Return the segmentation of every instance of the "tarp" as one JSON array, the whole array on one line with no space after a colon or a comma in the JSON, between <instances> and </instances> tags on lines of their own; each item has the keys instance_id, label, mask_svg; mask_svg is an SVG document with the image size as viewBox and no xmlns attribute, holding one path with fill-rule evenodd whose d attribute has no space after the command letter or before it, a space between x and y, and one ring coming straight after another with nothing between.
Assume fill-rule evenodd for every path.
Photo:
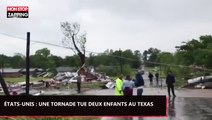
<instances>
[{"instance_id":1,"label":"tarp","mask_svg":"<svg viewBox=\"0 0 212 120\"><path fill-rule=\"evenodd\" d=\"M111 89L115 87L115 83L113 82L108 82L105 86L110 89Z\"/></svg>"},{"instance_id":2,"label":"tarp","mask_svg":"<svg viewBox=\"0 0 212 120\"><path fill-rule=\"evenodd\" d=\"M212 82L212 76L201 76L196 78L190 79L188 80L188 84L202 83L207 82Z\"/></svg>"}]
</instances>

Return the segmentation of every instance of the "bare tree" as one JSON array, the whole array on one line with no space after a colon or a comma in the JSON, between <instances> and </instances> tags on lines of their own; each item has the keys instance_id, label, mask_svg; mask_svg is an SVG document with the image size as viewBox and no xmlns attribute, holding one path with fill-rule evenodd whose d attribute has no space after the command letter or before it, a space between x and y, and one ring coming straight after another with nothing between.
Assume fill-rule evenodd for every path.
<instances>
[{"instance_id":1,"label":"bare tree","mask_svg":"<svg viewBox=\"0 0 212 120\"><path fill-rule=\"evenodd\" d=\"M77 23L62 22L61 24L61 28L63 33L65 37L63 38L62 42L64 46L73 50L76 55L76 51L77 53L80 58L81 64L82 66L85 62L85 50L86 36L86 32L84 32L80 33L80 25Z\"/></svg>"}]
</instances>

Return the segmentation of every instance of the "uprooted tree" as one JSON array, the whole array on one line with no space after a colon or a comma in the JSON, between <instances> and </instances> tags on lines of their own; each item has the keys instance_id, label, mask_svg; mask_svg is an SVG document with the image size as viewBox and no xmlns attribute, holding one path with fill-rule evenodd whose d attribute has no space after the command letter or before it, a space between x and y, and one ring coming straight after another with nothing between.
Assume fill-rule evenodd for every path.
<instances>
[{"instance_id":1,"label":"uprooted tree","mask_svg":"<svg viewBox=\"0 0 212 120\"><path fill-rule=\"evenodd\" d=\"M86 32L84 32L80 33L80 24L76 23L62 22L61 24L61 28L64 35L64 37L62 41L63 45L68 48L73 50L75 54L77 51L77 53L80 58L81 65L83 65L85 62L85 50L86 36ZM73 47L74 45L74 49Z\"/></svg>"}]
</instances>

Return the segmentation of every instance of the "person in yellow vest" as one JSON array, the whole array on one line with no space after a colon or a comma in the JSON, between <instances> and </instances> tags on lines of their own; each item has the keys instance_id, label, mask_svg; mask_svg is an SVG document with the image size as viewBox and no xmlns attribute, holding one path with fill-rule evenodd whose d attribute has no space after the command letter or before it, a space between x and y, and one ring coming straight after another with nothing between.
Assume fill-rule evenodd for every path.
<instances>
[{"instance_id":1,"label":"person in yellow vest","mask_svg":"<svg viewBox=\"0 0 212 120\"><path fill-rule=\"evenodd\" d=\"M122 90L123 86L123 75L120 75L119 78L116 79L115 84L115 95L118 96L123 96L123 88Z\"/></svg>"}]
</instances>

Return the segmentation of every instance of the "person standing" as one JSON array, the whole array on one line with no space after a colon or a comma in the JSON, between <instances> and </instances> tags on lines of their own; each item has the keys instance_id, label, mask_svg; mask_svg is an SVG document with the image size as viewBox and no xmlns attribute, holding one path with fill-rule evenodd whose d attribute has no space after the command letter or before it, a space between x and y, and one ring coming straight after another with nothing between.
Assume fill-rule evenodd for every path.
<instances>
[{"instance_id":1,"label":"person standing","mask_svg":"<svg viewBox=\"0 0 212 120\"><path fill-rule=\"evenodd\" d=\"M135 85L137 88L137 96L142 96L143 92L144 82L141 72L142 71L138 71L136 75Z\"/></svg>"},{"instance_id":2,"label":"person standing","mask_svg":"<svg viewBox=\"0 0 212 120\"><path fill-rule=\"evenodd\" d=\"M122 91L123 86L123 82L122 78L123 80L123 75L120 75L119 78L116 79L115 84L115 95L118 96L123 96L123 89Z\"/></svg>"},{"instance_id":3,"label":"person standing","mask_svg":"<svg viewBox=\"0 0 212 120\"><path fill-rule=\"evenodd\" d=\"M153 79L153 75L150 71L149 74L149 76L148 76L150 80L150 83L152 83Z\"/></svg>"},{"instance_id":4,"label":"person standing","mask_svg":"<svg viewBox=\"0 0 212 120\"><path fill-rule=\"evenodd\" d=\"M126 78L123 83L123 90L124 96L132 96L133 95L133 91L134 83L131 79L130 75L127 75Z\"/></svg>"},{"instance_id":5,"label":"person standing","mask_svg":"<svg viewBox=\"0 0 212 120\"><path fill-rule=\"evenodd\" d=\"M157 72L155 73L156 81L157 86L158 85L159 79L159 73Z\"/></svg>"},{"instance_id":6,"label":"person standing","mask_svg":"<svg viewBox=\"0 0 212 120\"><path fill-rule=\"evenodd\" d=\"M77 80L77 92L80 93L81 91L81 85L82 77L79 73L78 75Z\"/></svg>"},{"instance_id":7,"label":"person standing","mask_svg":"<svg viewBox=\"0 0 212 120\"><path fill-rule=\"evenodd\" d=\"M166 82L168 90L168 96L171 97L170 92L171 89L172 93L172 94L175 98L176 96L174 90L175 77L172 73L172 71L168 71L168 73L166 77Z\"/></svg>"}]
</instances>

